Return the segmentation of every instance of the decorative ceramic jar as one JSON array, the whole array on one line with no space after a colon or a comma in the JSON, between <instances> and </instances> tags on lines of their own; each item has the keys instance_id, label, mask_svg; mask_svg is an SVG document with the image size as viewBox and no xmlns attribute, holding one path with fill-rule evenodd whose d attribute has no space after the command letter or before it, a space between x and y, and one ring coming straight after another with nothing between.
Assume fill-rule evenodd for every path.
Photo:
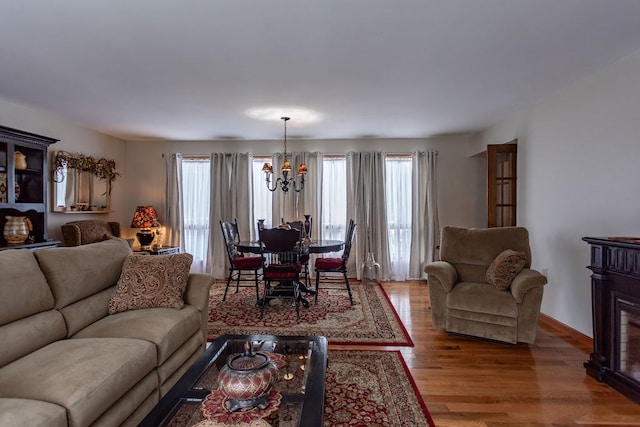
<instances>
[{"instance_id":1,"label":"decorative ceramic jar","mask_svg":"<svg viewBox=\"0 0 640 427\"><path fill-rule=\"evenodd\" d=\"M12 245L23 244L29 236L29 232L32 228L31 222L26 216L6 216L7 221L4 226L3 233L4 238L8 245Z\"/></svg>"},{"instance_id":2,"label":"decorative ceramic jar","mask_svg":"<svg viewBox=\"0 0 640 427\"><path fill-rule=\"evenodd\" d=\"M23 170L27 168L26 155L25 155L19 151L15 151L14 156L14 161L15 169L19 170Z\"/></svg>"},{"instance_id":3,"label":"decorative ceramic jar","mask_svg":"<svg viewBox=\"0 0 640 427\"><path fill-rule=\"evenodd\" d=\"M229 359L219 372L218 378L220 390L229 398L229 412L233 412L244 408L257 407L261 409L267 408L268 404L267 398L277 374L277 368L266 353L251 351L251 343L245 342L244 352Z\"/></svg>"}]
</instances>

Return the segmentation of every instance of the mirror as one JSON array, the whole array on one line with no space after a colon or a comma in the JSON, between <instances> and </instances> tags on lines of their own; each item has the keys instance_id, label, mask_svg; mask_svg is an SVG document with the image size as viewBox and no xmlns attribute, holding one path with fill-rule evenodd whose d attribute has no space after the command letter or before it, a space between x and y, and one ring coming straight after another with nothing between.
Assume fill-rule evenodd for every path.
<instances>
[{"instance_id":1,"label":"mirror","mask_svg":"<svg viewBox=\"0 0 640 427\"><path fill-rule=\"evenodd\" d=\"M88 213L105 213L110 212L111 183L119 175L115 170L115 160L98 159L79 153L75 154L59 151L54 156L52 175L53 198L52 208L53 212L75 213L79 212Z\"/></svg>"}]
</instances>

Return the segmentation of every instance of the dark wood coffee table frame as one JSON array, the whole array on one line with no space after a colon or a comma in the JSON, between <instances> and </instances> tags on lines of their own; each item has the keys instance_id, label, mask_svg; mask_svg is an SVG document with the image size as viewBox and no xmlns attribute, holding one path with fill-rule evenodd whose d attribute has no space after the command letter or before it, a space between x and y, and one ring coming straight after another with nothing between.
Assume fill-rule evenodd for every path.
<instances>
[{"instance_id":1,"label":"dark wood coffee table frame","mask_svg":"<svg viewBox=\"0 0 640 427\"><path fill-rule=\"evenodd\" d=\"M277 342L279 346L312 342L314 347L308 366L305 394L283 394L282 404L289 404L302 403L300 418L298 425L308 427L321 427L323 423L323 417L325 394L325 381L327 365L327 339L322 336L290 336L256 335L224 335L219 337L207 348L205 352L159 402L145 418L140 425L144 427L154 427L166 425L184 402L194 403L203 401L212 390L193 388L220 356L228 355L227 348L228 342L247 341L255 342L266 341Z\"/></svg>"}]
</instances>

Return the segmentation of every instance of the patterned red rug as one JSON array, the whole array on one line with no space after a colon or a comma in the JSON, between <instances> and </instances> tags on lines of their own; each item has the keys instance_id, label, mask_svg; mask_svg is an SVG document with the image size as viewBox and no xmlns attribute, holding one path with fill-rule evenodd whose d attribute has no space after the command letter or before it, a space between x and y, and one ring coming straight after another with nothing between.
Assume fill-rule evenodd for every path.
<instances>
[{"instance_id":1,"label":"patterned red rug","mask_svg":"<svg viewBox=\"0 0 640 427\"><path fill-rule=\"evenodd\" d=\"M321 289L316 306L313 297L309 296L310 308L300 307L300 321L296 317L295 308L291 300L274 300L265 310L264 318L260 320L260 308L256 305L255 288L241 288L237 294L234 289L229 291L226 301L222 302L225 283L217 283L211 288L208 331L209 342L222 334L264 334L286 336L305 335L321 335L327 337L330 344L352 344L413 346L413 342L404 327L383 288L379 285L364 285L356 282L351 285L354 302L351 306L346 290Z\"/></svg>"},{"instance_id":2,"label":"patterned red rug","mask_svg":"<svg viewBox=\"0 0 640 427\"><path fill-rule=\"evenodd\" d=\"M324 427L436 427L399 351L347 351L329 350L328 357L329 361L326 382L326 397L324 411ZM204 415L207 405L185 405L171 423L170 427L184 427L191 426L204 427L221 426ZM248 425L264 426L271 425L263 420L255 420L255 424L243 424Z\"/></svg>"}]
</instances>

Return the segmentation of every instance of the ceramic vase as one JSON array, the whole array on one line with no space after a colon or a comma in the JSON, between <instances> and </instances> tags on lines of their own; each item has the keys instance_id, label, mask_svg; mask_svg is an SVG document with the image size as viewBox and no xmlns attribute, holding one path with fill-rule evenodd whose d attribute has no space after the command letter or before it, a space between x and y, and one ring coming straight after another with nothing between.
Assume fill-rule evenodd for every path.
<instances>
[{"instance_id":1,"label":"ceramic vase","mask_svg":"<svg viewBox=\"0 0 640 427\"><path fill-rule=\"evenodd\" d=\"M381 279L381 267L379 263L375 261L374 257L373 252L368 252L365 261L362 266L362 284L376 284L380 283Z\"/></svg>"},{"instance_id":2,"label":"ceramic vase","mask_svg":"<svg viewBox=\"0 0 640 427\"><path fill-rule=\"evenodd\" d=\"M306 239L310 239L311 235L312 225L311 219L311 215L305 214L304 217L305 218L303 226L304 230L304 236Z\"/></svg>"},{"instance_id":3,"label":"ceramic vase","mask_svg":"<svg viewBox=\"0 0 640 427\"><path fill-rule=\"evenodd\" d=\"M26 155L25 155L19 151L14 152L14 159L15 169L19 170L23 170L27 168Z\"/></svg>"},{"instance_id":4,"label":"ceramic vase","mask_svg":"<svg viewBox=\"0 0 640 427\"><path fill-rule=\"evenodd\" d=\"M24 216L6 216L7 221L4 226L3 233L4 238L8 245L12 245L23 244L29 236L29 228L30 220Z\"/></svg>"}]
</instances>

